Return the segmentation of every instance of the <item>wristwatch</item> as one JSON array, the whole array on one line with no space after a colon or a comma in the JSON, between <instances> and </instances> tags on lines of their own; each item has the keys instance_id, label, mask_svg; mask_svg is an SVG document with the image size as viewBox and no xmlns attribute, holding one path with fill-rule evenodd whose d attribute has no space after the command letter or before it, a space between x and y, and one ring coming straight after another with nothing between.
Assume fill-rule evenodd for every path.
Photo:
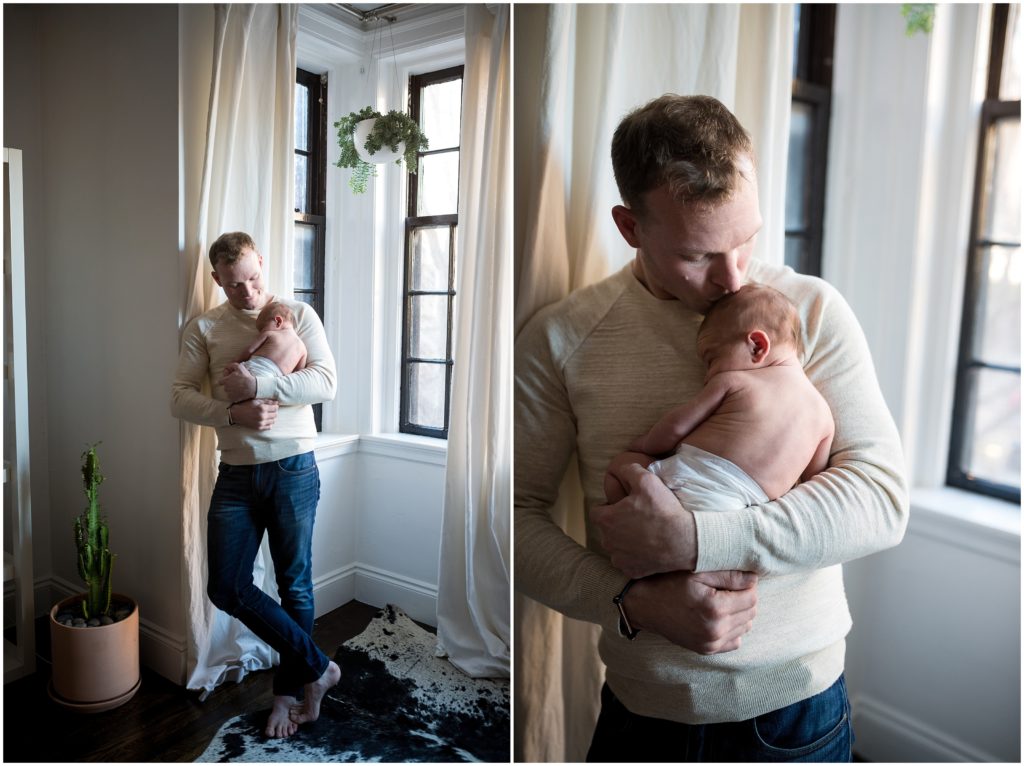
<instances>
[{"instance_id":1,"label":"wristwatch","mask_svg":"<svg viewBox=\"0 0 1024 766\"><path fill-rule=\"evenodd\" d=\"M630 622L624 606L624 600L627 593L636 580L630 579L619 594L613 597L612 601L619 611L619 633L630 640L635 640L640 631L632 626Z\"/></svg>"}]
</instances>

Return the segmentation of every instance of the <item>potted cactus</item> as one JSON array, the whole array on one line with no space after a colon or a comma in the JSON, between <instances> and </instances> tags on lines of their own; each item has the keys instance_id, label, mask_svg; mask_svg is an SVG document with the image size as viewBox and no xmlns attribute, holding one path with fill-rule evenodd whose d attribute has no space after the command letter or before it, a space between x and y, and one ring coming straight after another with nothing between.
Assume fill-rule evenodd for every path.
<instances>
[{"instance_id":1,"label":"potted cactus","mask_svg":"<svg viewBox=\"0 0 1024 766\"><path fill-rule=\"evenodd\" d=\"M141 683L139 664L139 609L131 598L113 592L111 576L115 557L109 549L109 528L101 515L98 489L103 480L96 451L97 445L91 445L82 455L82 478L88 505L74 523L78 571L86 586L86 592L61 601L50 610L52 664L51 697L60 704L84 712L98 712L116 707L132 698Z\"/></svg>"}]
</instances>

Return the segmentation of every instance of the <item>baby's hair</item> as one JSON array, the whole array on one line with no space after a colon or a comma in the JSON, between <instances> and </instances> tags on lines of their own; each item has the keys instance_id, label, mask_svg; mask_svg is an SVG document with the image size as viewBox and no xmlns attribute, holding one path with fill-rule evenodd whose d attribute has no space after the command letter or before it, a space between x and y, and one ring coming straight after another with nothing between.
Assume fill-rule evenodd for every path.
<instances>
[{"instance_id":1,"label":"baby's hair","mask_svg":"<svg viewBox=\"0 0 1024 766\"><path fill-rule=\"evenodd\" d=\"M294 325L294 315L291 309L284 303L280 301L274 301L267 304L260 312L257 318L257 326L262 327L274 314L279 315L289 324Z\"/></svg>"},{"instance_id":2,"label":"baby's hair","mask_svg":"<svg viewBox=\"0 0 1024 766\"><path fill-rule=\"evenodd\" d=\"M707 313L698 333L703 332L710 322L720 321L725 325L727 340L743 339L753 329L762 329L774 344L792 343L799 357L803 357L803 348L800 316L794 303L779 291L766 285L750 283L743 286L737 291L718 300Z\"/></svg>"}]
</instances>

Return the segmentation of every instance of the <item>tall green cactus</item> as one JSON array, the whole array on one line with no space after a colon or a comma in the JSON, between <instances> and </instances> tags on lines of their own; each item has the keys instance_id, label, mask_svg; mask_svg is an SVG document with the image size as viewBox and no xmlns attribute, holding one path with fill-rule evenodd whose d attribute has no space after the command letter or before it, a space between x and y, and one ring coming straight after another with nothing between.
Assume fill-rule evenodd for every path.
<instances>
[{"instance_id":1,"label":"tall green cactus","mask_svg":"<svg viewBox=\"0 0 1024 766\"><path fill-rule=\"evenodd\" d=\"M83 615L87 619L109 614L111 599L111 578L114 556L108 548L109 531L107 526L100 516L100 506L98 498L98 488L102 481L95 443L83 453L82 475L85 493L88 500L88 506L74 522L75 541L77 546L79 575L87 585L86 597L82 602Z\"/></svg>"}]
</instances>

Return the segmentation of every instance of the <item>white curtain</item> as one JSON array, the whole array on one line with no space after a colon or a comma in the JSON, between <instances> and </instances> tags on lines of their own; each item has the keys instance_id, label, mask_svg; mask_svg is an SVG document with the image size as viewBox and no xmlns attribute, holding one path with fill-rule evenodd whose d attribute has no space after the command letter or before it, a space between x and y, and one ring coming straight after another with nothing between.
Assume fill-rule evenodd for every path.
<instances>
[{"instance_id":1,"label":"white curtain","mask_svg":"<svg viewBox=\"0 0 1024 766\"><path fill-rule=\"evenodd\" d=\"M269 291L290 296L292 277L294 84L296 60L297 5L181 5L180 10L180 119L183 174L182 207L182 248L184 291L179 319L181 324L222 302L224 296L210 278L209 245L223 232L241 230L251 234L263 256ZM215 608L206 596L206 515L218 465L213 430L182 422L181 471L185 591L187 595L187 632L188 688L209 692L225 680L239 681L250 671L270 667L277 659L276 653L236 620ZM265 541L253 575L258 586L277 596Z\"/></svg>"},{"instance_id":2,"label":"white curtain","mask_svg":"<svg viewBox=\"0 0 1024 766\"><path fill-rule=\"evenodd\" d=\"M792 5L692 4L636 5L516 5L516 240L515 331L540 308L618 269L634 257L611 220L610 209L620 202L611 169L610 146L613 130L627 111L665 93L714 95L733 111L752 135L757 155L760 201L765 224L754 255L778 264L783 261L784 199L791 82ZM531 761L583 761L596 718L603 670L596 653L596 627L571 621L517 594L515 721L516 759ZM582 495L571 467L553 515L577 541L583 538Z\"/></svg>"},{"instance_id":3,"label":"white curtain","mask_svg":"<svg viewBox=\"0 0 1024 766\"><path fill-rule=\"evenodd\" d=\"M510 675L509 574L511 462L511 298L510 35L508 6L466 5L466 39L457 252L457 296L452 393L438 595L438 651L463 671L477 678Z\"/></svg>"}]
</instances>

